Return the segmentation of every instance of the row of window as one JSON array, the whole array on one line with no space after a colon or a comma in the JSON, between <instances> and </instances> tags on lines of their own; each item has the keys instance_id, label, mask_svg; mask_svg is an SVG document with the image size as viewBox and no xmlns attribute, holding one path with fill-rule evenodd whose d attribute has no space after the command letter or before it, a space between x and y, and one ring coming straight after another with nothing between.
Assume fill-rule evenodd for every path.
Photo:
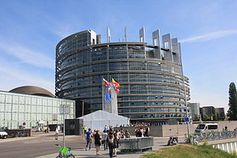
<instances>
[{"instance_id":1,"label":"row of window","mask_svg":"<svg viewBox=\"0 0 237 158\"><path fill-rule=\"evenodd\" d=\"M63 116L58 114L58 113L51 114L35 113L29 113L25 112L21 113L7 112L0 112L0 127L8 127L9 129L13 129L20 128L18 127L24 123L22 122L26 123L26 128L30 128L37 125L37 122L42 121L48 122L50 124L61 124L63 121ZM66 116L68 117L66 118L74 118L74 115L70 114Z\"/></svg>"},{"instance_id":2,"label":"row of window","mask_svg":"<svg viewBox=\"0 0 237 158\"><path fill-rule=\"evenodd\" d=\"M167 71L177 73L178 69L179 70L181 69L178 67L166 66L165 64L153 63L134 62L109 62L108 67L111 72L113 69L118 70L147 70L162 71ZM77 66L76 71L81 71L92 70L87 72L96 72L95 67L99 67L106 68L107 66L106 60L103 60L106 62L102 63L94 64L90 65L86 65L84 66L77 63L81 63L77 61L72 62L71 64L67 63L63 63L60 67L62 69L67 68L62 66L65 65L65 66L75 68L75 66ZM119 59L121 58L116 57L115 59ZM91 61L96 61L94 60L93 60ZM66 74L65 74L63 75L68 75Z\"/></svg>"},{"instance_id":3,"label":"row of window","mask_svg":"<svg viewBox=\"0 0 237 158\"><path fill-rule=\"evenodd\" d=\"M144 82L145 85L148 82L160 82L169 84L174 84L178 86L183 86L182 83L184 81L181 81L172 77L163 77L158 75L142 74L131 74L128 76L127 74L123 74L117 75L119 74L114 74L113 77L114 78L120 82ZM100 84L102 81L103 76L94 76L90 77L76 78L75 75L72 79L64 83L63 86L61 83L60 86L61 88L65 89L82 85L84 86L94 84ZM151 87L157 86L159 85L153 85ZM154 88L150 88L148 89L152 89ZM157 87L159 88L161 87Z\"/></svg>"},{"instance_id":4,"label":"row of window","mask_svg":"<svg viewBox=\"0 0 237 158\"><path fill-rule=\"evenodd\" d=\"M6 111L4 112L25 112L42 113L59 113L59 107L46 106L36 105L38 106L29 105L25 105L9 104L4 104L0 103L0 113L2 110L2 112ZM73 111L73 109L69 110L72 111Z\"/></svg>"},{"instance_id":5,"label":"row of window","mask_svg":"<svg viewBox=\"0 0 237 158\"><path fill-rule=\"evenodd\" d=\"M143 46L129 46L128 49L125 47L112 46L105 48L106 47L91 49L88 53L88 51L83 50L83 52L76 52L75 54L87 53L89 54L90 52L92 60L101 60L106 59L108 52L110 60L111 59L115 58L127 58L127 53L129 58L145 58L145 54L146 56L146 58L161 58L162 53L163 54L163 58L167 59L171 59L171 52L164 51L162 50L151 48L145 47L145 51ZM76 48L73 50L75 50L79 47L75 47L73 43L69 43L71 44L70 49L67 50L68 52L73 51L72 47ZM176 54L172 54L175 59L177 60ZM71 56L70 55L66 61L70 61ZM80 57L78 56L73 58L80 60ZM60 50L59 49L59 54L61 54ZM64 53L66 52L65 50Z\"/></svg>"},{"instance_id":6,"label":"row of window","mask_svg":"<svg viewBox=\"0 0 237 158\"><path fill-rule=\"evenodd\" d=\"M145 58L145 54L147 53L148 60L150 56L152 58L154 58L155 57L159 59L160 57L160 53L159 53L156 55L154 55L154 51L152 56L150 52L151 51L145 52L143 51L145 50L128 50L128 53L126 52L127 50L125 49L123 50L107 49L102 48L102 50L98 52L99 51L92 52L92 53L87 50L83 50L82 52L75 52L75 53L60 61L60 63L58 66L61 68L65 68L80 63L78 64L90 63L96 61L108 60L107 59L107 52L108 54L108 59L126 59L127 57L132 58ZM171 61L171 53L169 52L164 52L164 59L166 59L169 61ZM157 63L154 65L149 66L149 61L148 63L148 67L152 69L154 67L160 67L160 65L161 64ZM178 60L177 57L175 57L176 61Z\"/></svg>"},{"instance_id":7,"label":"row of window","mask_svg":"<svg viewBox=\"0 0 237 158\"><path fill-rule=\"evenodd\" d=\"M158 94L163 93L161 94L166 94L170 95L170 98L174 98L176 96L172 96L174 95L182 97L183 95L181 93L173 91L163 91L157 90L149 91L145 89L130 89L130 91L127 90L129 89L120 89L120 94L142 94L147 95ZM92 90L91 88L86 88L82 89L71 89L67 91L64 92L64 95L69 95L67 96L74 95L77 97L85 97L98 96L102 94L101 92L101 88L97 88L96 90ZM162 99L165 100L165 98Z\"/></svg>"},{"instance_id":8,"label":"row of window","mask_svg":"<svg viewBox=\"0 0 237 158\"><path fill-rule=\"evenodd\" d=\"M185 116L182 114L123 114L121 113L123 116L128 117L132 119L138 119L145 118L150 119L154 118L153 119L157 118L160 119L175 118L182 118Z\"/></svg>"},{"instance_id":9,"label":"row of window","mask_svg":"<svg viewBox=\"0 0 237 158\"><path fill-rule=\"evenodd\" d=\"M113 73L112 77L121 82L161 82L169 83L179 85L181 85L182 87L183 81L178 78L155 74L139 74L141 73L136 74L127 72L128 73L114 74ZM80 77L80 75L78 75L78 73L72 71L65 76L60 78L63 79L71 79L63 84L65 85L62 85L61 83L60 87L63 87L67 85L74 84L73 86L77 86L76 85L75 82L79 83L77 84L83 83L83 85L102 82L103 75L99 75L86 77ZM96 69L98 70L102 67L98 67ZM102 68L105 69L107 68ZM81 73L83 73L82 71Z\"/></svg>"},{"instance_id":10,"label":"row of window","mask_svg":"<svg viewBox=\"0 0 237 158\"><path fill-rule=\"evenodd\" d=\"M119 102L119 107L123 108L124 107L128 108L131 107L131 108L135 106L137 107L138 106L142 106L140 107L146 106L148 108L152 108L154 105L154 107L159 106L180 106L183 104L179 103L178 103L174 101L170 100L170 102L155 101L139 102L133 101L135 102Z\"/></svg>"},{"instance_id":11,"label":"row of window","mask_svg":"<svg viewBox=\"0 0 237 158\"><path fill-rule=\"evenodd\" d=\"M25 112L21 113L9 112L0 112L0 120L3 121L5 120L10 121L31 121L44 120L57 121L61 120L63 116L58 114L58 113L51 114L50 112L50 114L36 113L29 113ZM73 115L69 115L69 118L73 118Z\"/></svg>"},{"instance_id":12,"label":"row of window","mask_svg":"<svg viewBox=\"0 0 237 158\"><path fill-rule=\"evenodd\" d=\"M119 112L125 113L130 112L173 112L177 113L180 112L184 112L184 111L183 109L171 108L156 108L148 107L146 108L137 108L123 109L119 109Z\"/></svg>"},{"instance_id":13,"label":"row of window","mask_svg":"<svg viewBox=\"0 0 237 158\"><path fill-rule=\"evenodd\" d=\"M9 103L18 104L23 105L21 104L34 105L43 105L48 106L46 105L54 106L58 106L60 104L71 104L71 105L74 103L65 101L60 101L60 100L47 97L42 97L26 96L18 95L10 94L12 95L6 94L6 95L2 93L2 95L0 92L0 103Z\"/></svg>"}]
</instances>

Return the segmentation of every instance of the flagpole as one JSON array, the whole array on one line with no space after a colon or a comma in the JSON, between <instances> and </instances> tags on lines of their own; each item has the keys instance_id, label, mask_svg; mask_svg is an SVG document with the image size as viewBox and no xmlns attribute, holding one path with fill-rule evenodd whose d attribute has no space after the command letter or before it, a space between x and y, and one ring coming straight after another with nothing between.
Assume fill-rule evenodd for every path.
<instances>
[{"instance_id":1,"label":"flagpole","mask_svg":"<svg viewBox=\"0 0 237 158\"><path fill-rule=\"evenodd\" d=\"M102 93L102 110L106 111L105 110L105 103L104 99L105 101L104 94L104 89L105 91L104 86L104 78L102 76L102 83L101 81L102 86L101 84L102 88L101 86L102 91L101 95Z\"/></svg>"}]
</instances>

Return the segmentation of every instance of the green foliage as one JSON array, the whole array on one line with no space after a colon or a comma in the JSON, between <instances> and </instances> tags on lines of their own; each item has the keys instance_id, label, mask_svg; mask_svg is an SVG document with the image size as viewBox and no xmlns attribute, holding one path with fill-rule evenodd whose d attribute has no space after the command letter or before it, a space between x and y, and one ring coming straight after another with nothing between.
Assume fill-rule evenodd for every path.
<instances>
[{"instance_id":1,"label":"green foliage","mask_svg":"<svg viewBox=\"0 0 237 158\"><path fill-rule=\"evenodd\" d=\"M193 121L199 121L201 119L199 118L200 116L196 114L197 115L194 115Z\"/></svg>"},{"instance_id":2,"label":"green foliage","mask_svg":"<svg viewBox=\"0 0 237 158\"><path fill-rule=\"evenodd\" d=\"M203 117L203 121L210 121L211 119L206 113Z\"/></svg>"},{"instance_id":3,"label":"green foliage","mask_svg":"<svg viewBox=\"0 0 237 158\"><path fill-rule=\"evenodd\" d=\"M227 115L229 118L229 120L237 120L237 95L235 83L231 82L229 86L229 109L227 113Z\"/></svg>"},{"instance_id":4,"label":"green foliage","mask_svg":"<svg viewBox=\"0 0 237 158\"><path fill-rule=\"evenodd\" d=\"M215 149L208 145L204 144L205 145L196 146L198 145L178 145L174 147L162 149L157 152L153 152L145 154L142 158L237 158L237 156L220 150L219 149Z\"/></svg>"}]
</instances>

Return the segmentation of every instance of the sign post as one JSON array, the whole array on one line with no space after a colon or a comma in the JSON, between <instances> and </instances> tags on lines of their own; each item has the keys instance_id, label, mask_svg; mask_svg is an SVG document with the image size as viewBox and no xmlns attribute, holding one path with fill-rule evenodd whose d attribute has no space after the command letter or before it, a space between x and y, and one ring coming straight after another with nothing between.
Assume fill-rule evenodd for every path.
<instances>
[{"instance_id":1,"label":"sign post","mask_svg":"<svg viewBox=\"0 0 237 158\"><path fill-rule=\"evenodd\" d=\"M69 114L70 112L70 107L64 104L61 105L59 111L60 109L60 115L63 115L63 145L65 148L65 115Z\"/></svg>"},{"instance_id":2,"label":"sign post","mask_svg":"<svg viewBox=\"0 0 237 158\"><path fill-rule=\"evenodd\" d=\"M188 116L184 117L184 121L187 125L189 122L190 121Z\"/></svg>"}]
</instances>

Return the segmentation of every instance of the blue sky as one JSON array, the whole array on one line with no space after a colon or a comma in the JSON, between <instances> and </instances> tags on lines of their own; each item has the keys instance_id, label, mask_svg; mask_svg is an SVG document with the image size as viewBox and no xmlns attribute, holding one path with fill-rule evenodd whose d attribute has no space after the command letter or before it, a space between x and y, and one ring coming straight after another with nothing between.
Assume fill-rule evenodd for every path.
<instances>
[{"instance_id":1,"label":"blue sky","mask_svg":"<svg viewBox=\"0 0 237 158\"><path fill-rule=\"evenodd\" d=\"M161 34L171 33L173 37L177 37L182 43L182 55L185 75L190 78L191 96L191 102L198 102L202 105L208 105L223 106L227 107L228 103L228 92L229 82L237 82L237 71L236 67L237 63L237 0L231 0L147 0L89 0L91 1L83 0L42 0L38 1L26 0L1 0L0 15L0 89L7 91L13 88L24 85L34 85L43 87L54 93L54 84L55 46L61 39L73 33L88 29L91 29L101 34L104 42L106 35L106 27L109 26L111 31L112 41L118 41L123 38L123 28L127 26L128 41L138 41L138 31L143 25L146 29L146 38L148 43L151 43L151 33L158 28L161 30Z\"/></svg>"}]
</instances>

